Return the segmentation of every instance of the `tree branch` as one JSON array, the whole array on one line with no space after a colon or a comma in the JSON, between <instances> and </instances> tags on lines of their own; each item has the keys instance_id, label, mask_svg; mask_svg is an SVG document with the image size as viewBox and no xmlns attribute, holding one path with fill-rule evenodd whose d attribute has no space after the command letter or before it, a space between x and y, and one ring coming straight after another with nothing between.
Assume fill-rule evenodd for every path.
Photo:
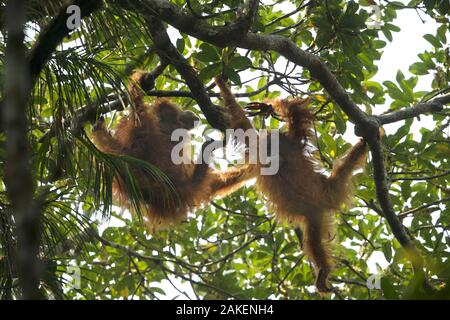
<instances>
[{"instance_id":1,"label":"tree branch","mask_svg":"<svg viewBox=\"0 0 450 320\"><path fill-rule=\"evenodd\" d=\"M318 80L349 117L352 122L358 123L362 123L367 127L370 122L369 118L354 102L327 66L315 55L307 52L301 49L291 40L285 37L277 35L269 35L249 33L237 22L224 26L212 26L204 20L198 19L191 15L185 13L175 4L166 0L113 0L117 3L127 9L131 8L148 16L156 16L176 28L182 32L207 42L221 47L234 46L246 49L265 51L272 50L278 52L287 59L309 70L312 77Z\"/></svg>"},{"instance_id":2,"label":"tree branch","mask_svg":"<svg viewBox=\"0 0 450 320\"><path fill-rule=\"evenodd\" d=\"M407 216L420 211L424 209L428 208L435 205L441 204L441 203L450 201L450 197L446 197L448 198L443 198L439 200L429 203L425 204L415 208L409 210L401 213L398 216L402 219L406 217Z\"/></svg>"},{"instance_id":3,"label":"tree branch","mask_svg":"<svg viewBox=\"0 0 450 320\"><path fill-rule=\"evenodd\" d=\"M52 19L50 23L41 31L36 42L27 55L27 63L29 70L28 72L31 79L30 84L31 89L34 87L43 69L58 45L72 30L67 26L67 20L69 16L66 9L71 5L75 5L79 7L81 12L81 18L88 16L102 5L102 0L73 0L73 1L61 8L58 15ZM3 109L3 101L0 101L0 109ZM0 133L5 129L0 124Z\"/></svg>"},{"instance_id":4,"label":"tree branch","mask_svg":"<svg viewBox=\"0 0 450 320\"><path fill-rule=\"evenodd\" d=\"M177 50L170 41L170 39L163 24L152 16L146 18L156 52L161 58L169 61L183 78L190 89L192 94L209 123L215 128L224 131L227 126L222 113L218 107L214 106L202 82L200 81L196 72L188 62Z\"/></svg>"},{"instance_id":5,"label":"tree branch","mask_svg":"<svg viewBox=\"0 0 450 320\"><path fill-rule=\"evenodd\" d=\"M425 181L434 179L450 175L450 170L442 173L431 176L426 176L408 177L392 178L389 180L394 181Z\"/></svg>"},{"instance_id":6,"label":"tree branch","mask_svg":"<svg viewBox=\"0 0 450 320\"><path fill-rule=\"evenodd\" d=\"M112 95L110 100L105 104L104 98L100 98L96 101L89 105L81 108L77 110L72 120L70 121L65 121L65 123L72 123L73 126L72 131L76 132L80 128L87 122L93 122L97 119L99 115L105 114L115 110L118 111L123 110L123 103L124 99L120 98L116 95ZM145 74L141 85L142 89L150 91L154 88L156 78L158 78L164 71L168 64L168 60L161 60L160 64L151 71ZM48 138L53 137L56 133L54 124L50 130L45 133L38 141L41 142Z\"/></svg>"},{"instance_id":7,"label":"tree branch","mask_svg":"<svg viewBox=\"0 0 450 320\"><path fill-rule=\"evenodd\" d=\"M265 29L266 28L272 25L297 13L302 10L306 7L310 5L310 2L305 3L307 4L302 3L294 10L279 17L271 21L265 25Z\"/></svg>"},{"instance_id":8,"label":"tree branch","mask_svg":"<svg viewBox=\"0 0 450 320\"><path fill-rule=\"evenodd\" d=\"M64 121L67 123L71 123L75 126L74 131L81 127L88 122L93 122L101 115L107 114L112 111L119 111L123 110L123 103L126 99L126 97L118 98L117 94L114 94L107 97L109 101L103 101L106 99L99 99L91 104L78 109L72 121ZM161 75L168 63L167 61L164 61L145 76L141 86L147 96L164 97L183 97L195 99L191 91L171 90L152 90L154 86L154 82L159 75ZM278 83L280 79L274 79L262 87L252 92L240 93L235 94L236 97L252 97L262 92L271 86ZM46 139L55 135L55 129L53 125L50 130L45 133L38 141L42 142ZM209 97L219 98L221 94L213 92L208 92Z\"/></svg>"},{"instance_id":9,"label":"tree branch","mask_svg":"<svg viewBox=\"0 0 450 320\"><path fill-rule=\"evenodd\" d=\"M173 90L151 90L146 92L146 96L167 97L179 97L194 98L193 94L189 91ZM266 90L271 86L280 82L279 79L275 79L270 81L265 85L261 87L254 91L242 93L235 93L234 96L240 98L251 97L257 95ZM210 97L219 98L221 94L214 92L206 92Z\"/></svg>"},{"instance_id":10,"label":"tree branch","mask_svg":"<svg viewBox=\"0 0 450 320\"><path fill-rule=\"evenodd\" d=\"M413 107L403 109L393 112L377 116L376 116L379 120L381 124L386 124L396 122L410 118L412 118L425 113L438 112L442 111L445 104L450 104L450 94L440 97L436 98L427 102L421 103Z\"/></svg>"},{"instance_id":11,"label":"tree branch","mask_svg":"<svg viewBox=\"0 0 450 320\"><path fill-rule=\"evenodd\" d=\"M374 174L374 179L377 197L379 204L390 227L392 232L401 245L408 252L408 258L412 264L416 275L423 275L423 259L408 234L405 228L396 214L393 209L393 206L390 199L385 166L384 161L384 156L382 146L378 135L377 137L372 137L367 141L371 151Z\"/></svg>"},{"instance_id":12,"label":"tree branch","mask_svg":"<svg viewBox=\"0 0 450 320\"><path fill-rule=\"evenodd\" d=\"M34 185L31 164L31 157L28 144L28 130L27 107L31 90L29 69L26 64L26 47L24 43L25 35L24 31L26 0L9 0L6 7L5 22L8 35L6 43L5 76L4 86L5 101L3 109L2 118L6 132L6 140L4 174L4 181L13 211L16 228L17 243L16 254L17 271L19 279L19 284L22 290L22 299L45 299L39 288L41 272L37 256L39 250L41 234L40 229L41 208L34 200Z\"/></svg>"},{"instance_id":13,"label":"tree branch","mask_svg":"<svg viewBox=\"0 0 450 320\"><path fill-rule=\"evenodd\" d=\"M67 26L67 21L70 16L67 12L67 8L72 5L75 5L79 7L81 11L81 19L88 16L102 5L102 0L74 0L65 6L62 7L58 15L52 19L50 23L42 30L28 57L31 80L31 85L33 88L42 70L59 43L73 30Z\"/></svg>"}]
</instances>

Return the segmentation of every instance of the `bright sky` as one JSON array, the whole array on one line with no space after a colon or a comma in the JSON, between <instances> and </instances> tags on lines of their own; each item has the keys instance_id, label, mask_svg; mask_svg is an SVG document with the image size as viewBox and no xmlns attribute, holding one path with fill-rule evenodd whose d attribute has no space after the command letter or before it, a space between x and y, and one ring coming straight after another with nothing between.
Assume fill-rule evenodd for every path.
<instances>
[{"instance_id":1,"label":"bright sky","mask_svg":"<svg viewBox=\"0 0 450 320\"><path fill-rule=\"evenodd\" d=\"M432 50L432 46L423 38L423 35L429 33L434 35L438 26L434 21L427 20L425 15L421 17L427 21L424 24L414 10L398 11L398 17L394 24L400 27L401 31L393 34L394 38L392 43L387 42L382 59L378 62L379 72L372 80L382 83L381 82L388 80L395 82L395 77L398 70L401 70L407 78L411 76L408 70L409 66L413 63L419 61L417 55L425 50ZM388 264L381 252L372 255L368 262L370 273L377 274L377 264L382 268L386 267ZM159 296L164 299L171 299L177 297L180 299L186 298L167 281L163 281L161 287L166 291L166 296ZM428 76L422 76L415 90L431 91L431 87L432 75ZM190 298L195 299L195 296L190 285L185 283L181 284L177 279L171 278L173 282L181 291L186 293ZM352 143L357 140L353 133L353 126L350 125L346 134L344 135L346 140ZM421 119L420 127L429 126L433 126L433 122L427 117L422 116ZM388 134L394 132L403 123L386 126L385 130ZM168 30L173 42L179 37L179 33L170 26ZM382 113L391 104L388 99L386 105L377 109L376 114ZM419 129L417 119L413 128ZM114 219L112 219L109 224L114 226ZM284 11L289 13L290 9L286 7ZM245 74L242 74L242 80L245 81ZM157 283L154 283L155 286L161 286ZM344 243L344 245L349 245L349 243Z\"/></svg>"},{"instance_id":2,"label":"bright sky","mask_svg":"<svg viewBox=\"0 0 450 320\"><path fill-rule=\"evenodd\" d=\"M433 47L422 36L428 33L434 35L439 25L433 20L427 18L427 16L420 16L425 20L424 24L414 10L398 11L398 17L394 24L400 27L401 31L394 34L393 42L388 44L385 49L382 58L378 64L379 71L373 80L381 83L387 80L395 81L397 71L401 70L407 78L413 75L408 70L410 65L421 60L416 56L426 50L431 51ZM369 271L375 275L377 272L376 264L383 268L387 267L388 263L381 252L376 252L371 257L368 262ZM430 116L421 116L421 122L415 119L411 128L416 140L419 135L419 128L424 127L432 128L435 125ZM415 91L431 91L431 83L433 79L432 75L420 76ZM394 133L405 121L384 126L386 133ZM387 109L392 100L387 99L386 104L383 109ZM380 109L380 114L384 111Z\"/></svg>"}]
</instances>

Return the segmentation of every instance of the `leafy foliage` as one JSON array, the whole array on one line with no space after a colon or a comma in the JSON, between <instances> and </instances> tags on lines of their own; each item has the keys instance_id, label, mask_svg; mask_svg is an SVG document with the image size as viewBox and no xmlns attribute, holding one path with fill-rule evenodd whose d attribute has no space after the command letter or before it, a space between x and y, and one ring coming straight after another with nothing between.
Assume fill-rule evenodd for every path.
<instances>
[{"instance_id":1,"label":"leafy foliage","mask_svg":"<svg viewBox=\"0 0 450 320\"><path fill-rule=\"evenodd\" d=\"M89 140L91 124L80 125L76 120L79 111L94 104L104 107L121 96L119 106L107 114L112 128L127 105L126 80L134 68L150 70L159 64L153 52L151 38L142 17L112 4L105 4L103 8L84 20L81 28L70 35L53 55L41 74L30 103L30 144L32 148L36 190L35 197L42 207L42 238L40 259L45 272L41 284L48 297L75 299L152 299L166 297L196 297L206 299L266 299L270 298L318 299L313 287L313 271L300 249L301 236L290 226L278 223L252 184L191 214L188 220L177 228L151 233L146 231L138 214L132 217L112 204L111 184L115 176L125 180L135 202L139 200L139 193L127 168L137 165L167 185L167 197L172 196L170 183L158 169L134 158L108 156L96 150ZM431 115L428 127L411 119L400 123L397 130L389 130L383 139L389 176L391 201L425 258L428 279L437 289L431 296L412 280L412 271L399 244L393 237L377 206L371 166L357 177L357 193L352 208L342 210L337 217L336 249L337 265L331 281L337 289L329 298L338 299L450 298L450 198L449 194L450 162L449 111ZM450 72L449 15L448 1L380 1L379 28L368 28L368 19L376 19L372 6L375 1L263 1L252 27L253 32L282 35L291 39L301 48L317 55L328 65L355 102L371 115L410 107L441 93L449 93ZM326 165L350 148L343 135L349 133L348 118L306 70L292 64L274 52L248 51L233 47L221 48L181 33L171 32L172 42L196 69L206 88L213 77L223 71L234 84L233 90L241 93L242 101L255 101L289 95L310 95L317 119L315 127L320 156ZM426 34L424 38L430 45L407 70L398 70L395 79L387 79L381 83L374 80L383 51L388 42L395 42L397 12L403 10L417 11L440 24L435 34ZM2 182L0 190L0 291L4 299L17 298L19 294L12 253L16 244L14 225L10 205ZM174 0L177 5L215 25L222 25L235 21L242 1ZM63 1L31 1L27 27L27 46L33 46L42 26L57 13ZM184 91L188 88L173 67L168 67L155 83L155 91ZM432 75L431 93L416 90L418 80L425 75ZM191 98L173 97L174 101L200 115L199 109ZM69 274L74 266L81 271L80 288L71 287ZM282 125L276 120L255 119L256 126L276 128ZM5 45L3 32L0 44L0 70L3 70ZM3 162L5 137L3 133L0 137L0 158ZM369 287L370 279L380 280L380 288Z\"/></svg>"}]
</instances>

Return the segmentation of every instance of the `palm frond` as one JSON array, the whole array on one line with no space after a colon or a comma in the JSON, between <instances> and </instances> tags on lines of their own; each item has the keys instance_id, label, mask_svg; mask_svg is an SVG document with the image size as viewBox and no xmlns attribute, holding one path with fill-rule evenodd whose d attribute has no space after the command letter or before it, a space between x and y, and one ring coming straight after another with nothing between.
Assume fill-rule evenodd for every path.
<instances>
[{"instance_id":1,"label":"palm frond","mask_svg":"<svg viewBox=\"0 0 450 320\"><path fill-rule=\"evenodd\" d=\"M61 293L58 289L59 280L53 260L67 256L69 251L77 248L81 253L90 239L92 230L94 226L90 218L84 214L80 214L77 208L80 202L72 195L70 187L52 188L38 186L35 197L41 208L41 226L42 236L40 246L40 258L43 272L41 280L44 286L49 287L55 296ZM0 192L0 285L3 299L9 299L20 296L17 285L16 258L15 254L17 242L13 213L5 192Z\"/></svg>"},{"instance_id":2,"label":"palm frond","mask_svg":"<svg viewBox=\"0 0 450 320\"><path fill-rule=\"evenodd\" d=\"M137 214L140 219L143 212L141 204L144 198L141 190L132 171L133 168L141 170L152 184L156 184L161 194L152 193L152 190L146 190L145 198L149 198L155 200L162 200L169 205L176 205L180 201L176 190L171 180L157 167L145 161L126 155L121 155L117 156L103 153L94 146L91 141L80 137L78 139L86 151L85 155L89 158L92 164L86 175L87 179L86 185L93 186L94 199L98 201L104 205L104 212L109 214L112 203L112 192L111 194L113 180L116 179L123 184L129 197L132 208Z\"/></svg>"}]
</instances>

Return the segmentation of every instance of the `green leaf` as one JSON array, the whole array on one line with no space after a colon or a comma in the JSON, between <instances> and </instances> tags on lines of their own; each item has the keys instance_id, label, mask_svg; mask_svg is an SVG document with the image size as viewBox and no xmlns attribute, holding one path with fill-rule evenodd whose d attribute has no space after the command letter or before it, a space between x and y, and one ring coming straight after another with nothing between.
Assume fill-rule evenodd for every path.
<instances>
[{"instance_id":1,"label":"green leaf","mask_svg":"<svg viewBox=\"0 0 450 320\"><path fill-rule=\"evenodd\" d=\"M396 84L391 81L384 81L383 83L387 88L388 94L394 99L398 100L402 102L408 103L412 101L412 96L409 96L407 95L398 88Z\"/></svg>"},{"instance_id":2,"label":"green leaf","mask_svg":"<svg viewBox=\"0 0 450 320\"><path fill-rule=\"evenodd\" d=\"M445 24L441 26L440 26L437 31L437 34L439 38L440 43L445 44L447 41L446 34L448 30L448 28Z\"/></svg>"},{"instance_id":3,"label":"green leaf","mask_svg":"<svg viewBox=\"0 0 450 320\"><path fill-rule=\"evenodd\" d=\"M410 72L416 75L426 75L429 73L428 70L427 66L423 63L421 62L417 62L413 64L412 64L409 69Z\"/></svg>"},{"instance_id":4,"label":"green leaf","mask_svg":"<svg viewBox=\"0 0 450 320\"><path fill-rule=\"evenodd\" d=\"M371 81L367 81L364 83L367 88L367 90L375 94L382 94L384 90L383 89L382 85L377 82Z\"/></svg>"},{"instance_id":5,"label":"green leaf","mask_svg":"<svg viewBox=\"0 0 450 320\"><path fill-rule=\"evenodd\" d=\"M178 38L176 42L176 46L177 50L181 53L183 53L185 46L185 42L183 38Z\"/></svg>"},{"instance_id":6,"label":"green leaf","mask_svg":"<svg viewBox=\"0 0 450 320\"><path fill-rule=\"evenodd\" d=\"M218 52L215 47L209 44L205 43L203 43L200 47L201 51L194 56L199 60L203 62L213 62L218 61L220 60L220 56Z\"/></svg>"},{"instance_id":7,"label":"green leaf","mask_svg":"<svg viewBox=\"0 0 450 320\"><path fill-rule=\"evenodd\" d=\"M428 52L423 52L425 53L418 54L419 58L421 59L428 69L435 69L436 67L435 63L433 62L433 58L431 54Z\"/></svg>"},{"instance_id":8,"label":"green leaf","mask_svg":"<svg viewBox=\"0 0 450 320\"><path fill-rule=\"evenodd\" d=\"M406 202L411 196L412 190L410 181L403 181L401 184L401 192L404 199Z\"/></svg>"},{"instance_id":9,"label":"green leaf","mask_svg":"<svg viewBox=\"0 0 450 320\"><path fill-rule=\"evenodd\" d=\"M392 42L393 39L392 34L390 31L384 28L381 29L383 33L390 43L391 42Z\"/></svg>"},{"instance_id":10,"label":"green leaf","mask_svg":"<svg viewBox=\"0 0 450 320\"><path fill-rule=\"evenodd\" d=\"M390 277L382 277L381 280L381 288L386 299L393 300L398 300L399 298L399 296L393 284L395 280L394 278Z\"/></svg>"},{"instance_id":11,"label":"green leaf","mask_svg":"<svg viewBox=\"0 0 450 320\"><path fill-rule=\"evenodd\" d=\"M233 69L227 66L225 66L224 71L225 75L234 83L238 85L241 85L241 80L239 74Z\"/></svg>"},{"instance_id":12,"label":"green leaf","mask_svg":"<svg viewBox=\"0 0 450 320\"><path fill-rule=\"evenodd\" d=\"M385 259L389 262L391 262L392 258L392 250L391 245L388 241L384 241L382 245L382 249Z\"/></svg>"},{"instance_id":13,"label":"green leaf","mask_svg":"<svg viewBox=\"0 0 450 320\"><path fill-rule=\"evenodd\" d=\"M221 63L214 63L212 64L211 64L202 69L199 73L199 79L203 81L205 81L209 80L214 77L220 74L222 69L222 67Z\"/></svg>"},{"instance_id":14,"label":"green leaf","mask_svg":"<svg viewBox=\"0 0 450 320\"><path fill-rule=\"evenodd\" d=\"M244 69L252 65L252 61L247 57L243 56L236 56L232 57L229 63L229 65L235 69Z\"/></svg>"},{"instance_id":15,"label":"green leaf","mask_svg":"<svg viewBox=\"0 0 450 320\"><path fill-rule=\"evenodd\" d=\"M345 133L347 127L342 115L340 109L336 108L334 109L335 119L336 128L338 131L338 133L343 134Z\"/></svg>"},{"instance_id":16,"label":"green leaf","mask_svg":"<svg viewBox=\"0 0 450 320\"><path fill-rule=\"evenodd\" d=\"M441 43L440 43L439 39L434 36L430 34L426 34L422 37L425 39L430 43L436 48L442 47Z\"/></svg>"},{"instance_id":17,"label":"green leaf","mask_svg":"<svg viewBox=\"0 0 450 320\"><path fill-rule=\"evenodd\" d=\"M323 132L320 137L323 141L326 146L327 151L328 149L329 154L335 157L337 156L336 151L336 143L334 139L328 134L324 132Z\"/></svg>"},{"instance_id":18,"label":"green leaf","mask_svg":"<svg viewBox=\"0 0 450 320\"><path fill-rule=\"evenodd\" d=\"M385 24L385 26L390 30L394 32L399 32L401 31L400 27L397 26L389 23Z\"/></svg>"},{"instance_id":19,"label":"green leaf","mask_svg":"<svg viewBox=\"0 0 450 320\"><path fill-rule=\"evenodd\" d=\"M403 80L405 79L404 75L401 70L398 70L396 76L396 81L399 83Z\"/></svg>"}]
</instances>

